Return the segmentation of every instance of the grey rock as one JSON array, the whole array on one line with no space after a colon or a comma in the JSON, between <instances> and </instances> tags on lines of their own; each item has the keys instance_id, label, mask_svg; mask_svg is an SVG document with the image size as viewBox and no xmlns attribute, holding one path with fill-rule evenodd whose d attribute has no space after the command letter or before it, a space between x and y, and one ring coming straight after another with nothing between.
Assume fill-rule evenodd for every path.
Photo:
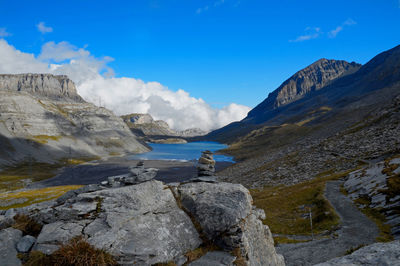
<instances>
[{"instance_id":1,"label":"grey rock","mask_svg":"<svg viewBox=\"0 0 400 266\"><path fill-rule=\"evenodd\" d=\"M19 230L12 228L8 228L0 231L0 265L5 266L10 266L21 265L21 261L17 258L17 251L15 247L19 240L20 240L22 236L22 232Z\"/></svg>"},{"instance_id":2,"label":"grey rock","mask_svg":"<svg viewBox=\"0 0 400 266\"><path fill-rule=\"evenodd\" d=\"M342 257L333 259L323 263L317 264L319 266L323 266L356 265L354 266L363 265L369 265L373 266L377 265L382 266L400 266L400 242L399 240L387 243L376 243L362 248L356 251L349 255Z\"/></svg>"},{"instance_id":3,"label":"grey rock","mask_svg":"<svg viewBox=\"0 0 400 266\"><path fill-rule=\"evenodd\" d=\"M29 251L36 241L36 238L32 236L28 235L22 237L17 244L16 247L18 251L18 252L25 253Z\"/></svg>"},{"instance_id":4,"label":"grey rock","mask_svg":"<svg viewBox=\"0 0 400 266\"><path fill-rule=\"evenodd\" d=\"M209 252L197 260L193 261L194 262L189 263L189 266L231 266L235 265L233 263L236 259L236 257L226 252L216 251L212 251L214 252Z\"/></svg>"},{"instance_id":5,"label":"grey rock","mask_svg":"<svg viewBox=\"0 0 400 266\"><path fill-rule=\"evenodd\" d=\"M189 218L177 205L171 191L159 181L149 181L137 185L111 189L102 190L97 192L89 193L91 196L103 198L102 205L102 216L107 226L101 225L100 221L96 221L100 224L92 226L100 228L97 232L93 234L94 230L89 231L91 224L88 228L88 234L92 234L87 241L98 248L102 248L119 258L119 263L134 264L132 263L145 264L153 264L159 262L167 262L181 256L190 250L194 249L200 245L201 241L198 234Z\"/></svg>"},{"instance_id":6,"label":"grey rock","mask_svg":"<svg viewBox=\"0 0 400 266\"><path fill-rule=\"evenodd\" d=\"M6 211L4 216L6 217L4 218L13 218L17 213L14 208L10 208L12 209L9 209Z\"/></svg>"},{"instance_id":7,"label":"grey rock","mask_svg":"<svg viewBox=\"0 0 400 266\"><path fill-rule=\"evenodd\" d=\"M71 222L67 223L59 221L51 224L47 224L43 226L42 230L37 239L37 244L49 244L53 245L62 244L66 243L73 238L81 235L85 224L84 222Z\"/></svg>"},{"instance_id":8,"label":"grey rock","mask_svg":"<svg viewBox=\"0 0 400 266\"><path fill-rule=\"evenodd\" d=\"M249 191L241 185L226 183L220 183L212 184L204 182L200 182L198 183L190 183L181 185L178 189L181 202L184 208L194 215L195 219L199 222L207 237L210 239L214 238L236 225L250 214L251 210L251 204L252 200Z\"/></svg>"}]
</instances>

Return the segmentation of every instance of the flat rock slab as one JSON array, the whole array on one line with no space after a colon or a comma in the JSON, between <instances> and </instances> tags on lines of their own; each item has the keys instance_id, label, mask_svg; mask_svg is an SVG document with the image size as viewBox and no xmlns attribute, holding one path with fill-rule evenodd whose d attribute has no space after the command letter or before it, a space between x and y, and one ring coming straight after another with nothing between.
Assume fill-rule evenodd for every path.
<instances>
[{"instance_id":1,"label":"flat rock slab","mask_svg":"<svg viewBox=\"0 0 400 266\"><path fill-rule=\"evenodd\" d=\"M400 266L400 241L394 241L387 243L376 243L362 248L356 251L349 255L340 258L336 258L320 264L317 266L331 266L354 265L366 265L373 266L377 265L382 266Z\"/></svg>"},{"instance_id":2,"label":"flat rock slab","mask_svg":"<svg viewBox=\"0 0 400 266\"><path fill-rule=\"evenodd\" d=\"M209 252L197 260L190 263L189 266L232 266L235 264L233 264L236 259L236 257L226 252L219 251L215 251L213 252Z\"/></svg>"}]
</instances>

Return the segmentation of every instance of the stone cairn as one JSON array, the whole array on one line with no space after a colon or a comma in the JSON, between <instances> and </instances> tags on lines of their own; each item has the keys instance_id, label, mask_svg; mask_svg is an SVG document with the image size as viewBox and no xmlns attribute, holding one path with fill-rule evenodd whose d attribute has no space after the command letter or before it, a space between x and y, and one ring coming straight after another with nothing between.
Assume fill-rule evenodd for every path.
<instances>
[{"instance_id":1,"label":"stone cairn","mask_svg":"<svg viewBox=\"0 0 400 266\"><path fill-rule=\"evenodd\" d=\"M129 173L124 175L108 177L108 181L105 181L100 184L104 186L117 187L118 187L137 184L147 181L151 180L157 175L158 169L154 168L144 168L144 163L143 161L139 161L136 166L133 166L129 168Z\"/></svg>"},{"instance_id":2,"label":"stone cairn","mask_svg":"<svg viewBox=\"0 0 400 266\"><path fill-rule=\"evenodd\" d=\"M198 174L199 177L210 176L214 176L215 170L215 161L213 158L212 152L207 150L202 152L202 156L199 158L197 166Z\"/></svg>"}]
</instances>

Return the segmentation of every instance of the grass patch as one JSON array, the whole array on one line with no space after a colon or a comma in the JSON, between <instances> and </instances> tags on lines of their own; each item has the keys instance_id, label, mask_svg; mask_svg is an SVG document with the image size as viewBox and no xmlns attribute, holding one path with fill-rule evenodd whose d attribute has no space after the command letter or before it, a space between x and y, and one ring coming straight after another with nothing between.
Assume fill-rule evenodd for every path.
<instances>
[{"instance_id":1,"label":"grass patch","mask_svg":"<svg viewBox=\"0 0 400 266\"><path fill-rule=\"evenodd\" d=\"M291 186L266 187L262 189L253 189L250 191L254 201L254 205L264 210L267 214L264 223L268 225L273 233L291 235L311 235L310 219L306 216L311 206L313 226L313 233L317 234L336 229L340 220L333 208L324 196L325 187L327 181L336 180L348 175L354 169L345 172L335 173Z\"/></svg>"},{"instance_id":2,"label":"grass patch","mask_svg":"<svg viewBox=\"0 0 400 266\"><path fill-rule=\"evenodd\" d=\"M31 138L36 142L43 144L46 144L50 141L57 141L61 139L63 137L61 136L57 136L41 135L36 135Z\"/></svg>"},{"instance_id":3,"label":"grass patch","mask_svg":"<svg viewBox=\"0 0 400 266\"><path fill-rule=\"evenodd\" d=\"M3 169L0 173L0 191L14 190L16 189L23 188L27 180L34 182L44 180L52 177L56 175L57 170L65 165L57 164L42 163L34 162L30 163L28 162L24 162L16 165L7 167Z\"/></svg>"},{"instance_id":4,"label":"grass patch","mask_svg":"<svg viewBox=\"0 0 400 266\"><path fill-rule=\"evenodd\" d=\"M12 208L19 208L46 201L58 198L64 194L68 191L77 189L83 186L79 185L70 185L68 186L60 186L37 189L23 191L13 192L0 192L0 210L6 210Z\"/></svg>"},{"instance_id":5,"label":"grass patch","mask_svg":"<svg viewBox=\"0 0 400 266\"><path fill-rule=\"evenodd\" d=\"M55 265L59 266L76 265L95 266L100 265L104 266L113 265L117 265L117 263L113 257L108 253L103 250L98 249L92 246L88 243L81 237L77 237L72 239L69 243L62 246L57 251L50 255L46 255L38 251L32 251L29 256L28 260L23 265L30 266L40 266Z\"/></svg>"}]
</instances>

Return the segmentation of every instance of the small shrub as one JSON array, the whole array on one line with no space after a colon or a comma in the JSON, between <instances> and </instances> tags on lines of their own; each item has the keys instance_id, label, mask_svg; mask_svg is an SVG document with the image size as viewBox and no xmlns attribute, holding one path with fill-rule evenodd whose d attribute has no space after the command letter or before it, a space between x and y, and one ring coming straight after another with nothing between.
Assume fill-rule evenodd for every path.
<instances>
[{"instance_id":1,"label":"small shrub","mask_svg":"<svg viewBox=\"0 0 400 266\"><path fill-rule=\"evenodd\" d=\"M42 228L42 226L33 219L26 215L22 214L18 214L14 216L14 220L15 222L12 227L14 228L22 231L24 235L38 236Z\"/></svg>"}]
</instances>

